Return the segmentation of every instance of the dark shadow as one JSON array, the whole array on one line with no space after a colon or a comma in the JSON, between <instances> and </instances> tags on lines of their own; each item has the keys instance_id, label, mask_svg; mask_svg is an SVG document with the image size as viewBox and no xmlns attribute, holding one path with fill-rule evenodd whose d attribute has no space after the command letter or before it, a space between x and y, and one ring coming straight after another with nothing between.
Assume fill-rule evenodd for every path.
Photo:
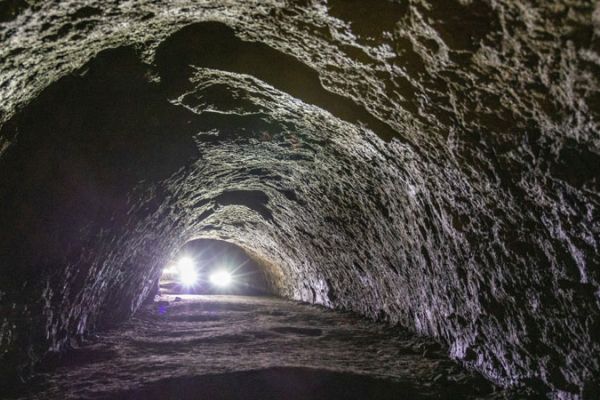
<instances>
[{"instance_id":1,"label":"dark shadow","mask_svg":"<svg viewBox=\"0 0 600 400\"><path fill-rule=\"evenodd\" d=\"M556 160L557 162L551 164L551 171L554 176L576 188L581 189L587 189L596 193L600 191L600 155L585 147L571 139L567 139L560 151Z\"/></svg>"},{"instance_id":2,"label":"dark shadow","mask_svg":"<svg viewBox=\"0 0 600 400\"><path fill-rule=\"evenodd\" d=\"M103 347L98 348L84 347L80 348L72 349L68 351L59 353L51 353L47 354L41 364L36 368L36 372L50 372L57 368L77 368L107 361L118 357L118 355L116 351L112 349Z\"/></svg>"},{"instance_id":3,"label":"dark shadow","mask_svg":"<svg viewBox=\"0 0 600 400\"><path fill-rule=\"evenodd\" d=\"M366 2L362 0L329 0L327 3L330 15L338 18L350 24L352 31L362 39L375 41L381 38L384 32L392 32L399 21L408 14L409 4L407 1L384 1Z\"/></svg>"},{"instance_id":4,"label":"dark shadow","mask_svg":"<svg viewBox=\"0 0 600 400\"><path fill-rule=\"evenodd\" d=\"M18 15L30 6L29 2L25 0L2 0L0 3L0 23L7 22L14 20Z\"/></svg>"},{"instance_id":5,"label":"dark shadow","mask_svg":"<svg viewBox=\"0 0 600 400\"><path fill-rule=\"evenodd\" d=\"M92 264L89 258L100 234L109 232L116 238L127 232L131 205L128 196L138 183L153 184L168 178L197 159L199 155L193 136L197 131L195 114L182 107L174 106L147 78L148 70L132 47L121 47L100 52L82 68L54 82L0 128L0 135L11 143L0 159L0 274L0 289L4 294L0 302L8 302L27 307L27 313L18 307L10 318L17 326L11 350L0 355L0 372L7 366L21 365L36 348L43 352L48 337L40 299L47 283L51 289L53 306L63 307L60 293L68 289L64 305L76 303ZM111 321L117 321L130 313L128 302L120 298L115 300L116 306L107 306ZM146 209L136 211L140 218L154 212L161 202L163 194L157 189L156 196ZM71 275L64 277L65 265L79 264ZM65 329L55 332L59 340L70 334ZM0 373L0 381L6 374Z\"/></svg>"},{"instance_id":6,"label":"dark shadow","mask_svg":"<svg viewBox=\"0 0 600 400\"><path fill-rule=\"evenodd\" d=\"M208 68L251 75L305 102L316 105L330 112L337 117L352 123L362 122L382 138L388 141L399 136L397 132L387 124L371 115L364 107L357 104L350 99L331 92L323 88L316 71L292 56L278 51L263 43L240 40L230 27L220 22L202 22L190 25L175 33L160 45L156 54L156 63L164 83L169 87L179 92L190 83L188 81L193 72L192 66Z\"/></svg>"},{"instance_id":7,"label":"dark shadow","mask_svg":"<svg viewBox=\"0 0 600 400\"><path fill-rule=\"evenodd\" d=\"M322 329L313 328L291 327L275 327L270 330L285 335L306 336L317 337L322 335Z\"/></svg>"},{"instance_id":8,"label":"dark shadow","mask_svg":"<svg viewBox=\"0 0 600 400\"><path fill-rule=\"evenodd\" d=\"M12 226L11 230L0 233L0 260L6 250L22 247L25 255L32 249L47 261L52 260L61 261L68 249L78 251L85 237L81 233L84 227L96 224L109 228L118 227L118 215L126 216L127 210L127 193L136 183L161 181L200 156L192 137L196 130L194 114L181 107L173 106L146 78L147 70L132 48L118 48L102 52L77 73L64 77L45 90L35 101L2 127L1 135L14 141L0 161L0 202L3 206L0 212L1 226ZM26 264L18 261L21 257L10 257L10 264Z\"/></svg>"},{"instance_id":9,"label":"dark shadow","mask_svg":"<svg viewBox=\"0 0 600 400\"><path fill-rule=\"evenodd\" d=\"M155 399L166 400L172 399L183 400L232 400L236 399L253 400L279 400L356 399L400 400L405 399L437 399L452 398L437 393L436 396L419 393L409 384L374 378L369 376L316 369L293 367L280 367L249 371L162 380L145 386L139 389L110 394L102 399L151 400Z\"/></svg>"},{"instance_id":10,"label":"dark shadow","mask_svg":"<svg viewBox=\"0 0 600 400\"><path fill-rule=\"evenodd\" d=\"M242 205L255 211L261 215L266 220L273 220L272 212L267 206L269 198L263 191L255 190L228 190L223 192L214 199L219 205Z\"/></svg>"},{"instance_id":11,"label":"dark shadow","mask_svg":"<svg viewBox=\"0 0 600 400\"><path fill-rule=\"evenodd\" d=\"M501 25L495 10L485 2L475 2L464 4L460 1L456 0L450 0L448 1L440 2L429 8L422 7L419 11L433 22L433 26L440 35L443 40L452 50L476 52L479 47L488 34L498 31Z\"/></svg>"}]
</instances>

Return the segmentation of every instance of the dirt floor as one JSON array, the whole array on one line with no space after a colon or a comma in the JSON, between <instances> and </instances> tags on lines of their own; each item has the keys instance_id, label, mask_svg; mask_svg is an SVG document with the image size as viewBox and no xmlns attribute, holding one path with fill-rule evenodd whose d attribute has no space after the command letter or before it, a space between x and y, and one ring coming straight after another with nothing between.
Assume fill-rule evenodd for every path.
<instances>
[{"instance_id":1,"label":"dirt floor","mask_svg":"<svg viewBox=\"0 0 600 400\"><path fill-rule=\"evenodd\" d=\"M445 352L438 344L396 328L370 322L353 315L275 298L214 295L163 295L159 300L147 306L133 319L116 330L105 332L93 342L71 352L38 379L40 383L20 398L47 399L262 399L490 399L515 398L513 394L499 390L480 377L468 372L446 357Z\"/></svg>"}]
</instances>

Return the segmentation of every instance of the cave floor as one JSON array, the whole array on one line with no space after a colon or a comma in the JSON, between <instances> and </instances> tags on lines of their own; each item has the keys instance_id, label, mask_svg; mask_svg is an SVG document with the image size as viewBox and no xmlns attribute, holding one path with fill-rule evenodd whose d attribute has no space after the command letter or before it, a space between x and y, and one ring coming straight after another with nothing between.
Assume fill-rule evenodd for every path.
<instances>
[{"instance_id":1,"label":"cave floor","mask_svg":"<svg viewBox=\"0 0 600 400\"><path fill-rule=\"evenodd\" d=\"M40 385L30 388L25 398L52 399L299 399L488 399L511 398L506 392L494 387L482 378L465 370L447 357L438 344L400 329L370 322L355 315L270 297L179 295L163 295L161 301L145 306L133 319L116 329L104 332L92 342L72 351L39 376Z\"/></svg>"}]
</instances>

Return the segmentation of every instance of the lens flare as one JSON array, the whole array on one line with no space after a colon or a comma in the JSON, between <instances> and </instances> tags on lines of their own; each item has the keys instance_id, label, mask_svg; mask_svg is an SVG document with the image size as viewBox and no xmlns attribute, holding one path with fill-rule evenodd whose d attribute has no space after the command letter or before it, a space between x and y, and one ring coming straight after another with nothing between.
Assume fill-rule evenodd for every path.
<instances>
[{"instance_id":1,"label":"lens flare","mask_svg":"<svg viewBox=\"0 0 600 400\"><path fill-rule=\"evenodd\" d=\"M179 279L182 284L186 286L192 286L196 284L198 280L198 273L196 269L194 261L188 257L182 257L177 264L177 268L179 275Z\"/></svg>"},{"instance_id":2,"label":"lens flare","mask_svg":"<svg viewBox=\"0 0 600 400\"><path fill-rule=\"evenodd\" d=\"M169 266L163 269L163 275L176 275L178 271L176 265L169 265Z\"/></svg>"},{"instance_id":3,"label":"lens flare","mask_svg":"<svg viewBox=\"0 0 600 400\"><path fill-rule=\"evenodd\" d=\"M232 277L230 273L226 271L222 270L216 272L212 274L211 275L209 279L212 284L218 287L224 287L228 286L231 282L232 281Z\"/></svg>"}]
</instances>

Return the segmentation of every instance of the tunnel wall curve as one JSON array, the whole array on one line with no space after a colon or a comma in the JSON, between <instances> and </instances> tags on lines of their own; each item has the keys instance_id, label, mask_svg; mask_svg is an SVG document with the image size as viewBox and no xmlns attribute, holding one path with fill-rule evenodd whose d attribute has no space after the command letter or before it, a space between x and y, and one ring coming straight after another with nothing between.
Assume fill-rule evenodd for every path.
<instances>
[{"instance_id":1,"label":"tunnel wall curve","mask_svg":"<svg viewBox=\"0 0 600 400\"><path fill-rule=\"evenodd\" d=\"M25 365L46 353L78 345L89 332L130 316L150 293L163 266L179 247L192 238L227 240L246 249L280 272L275 280L279 295L357 312L369 317L403 325L448 344L450 354L502 385L525 385L558 398L586 398L598 390L599 270L598 172L600 168L598 133L598 10L591 5L554 1L543 6L513 1L456 2L446 6L419 1L378 3L365 13L358 1L343 2L331 0L232 6L216 4L154 6L139 0L133 7L87 2L41 3L3 17L0 82L0 190L2 227L0 239L2 267L0 344L6 366Z\"/></svg>"}]
</instances>

